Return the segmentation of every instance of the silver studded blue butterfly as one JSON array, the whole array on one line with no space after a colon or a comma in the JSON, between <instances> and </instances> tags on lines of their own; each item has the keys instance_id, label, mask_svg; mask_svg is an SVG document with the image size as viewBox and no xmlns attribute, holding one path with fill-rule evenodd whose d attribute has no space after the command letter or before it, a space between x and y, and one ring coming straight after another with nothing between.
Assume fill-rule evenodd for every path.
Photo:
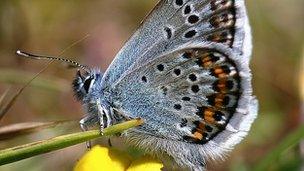
<instances>
[{"instance_id":1,"label":"silver studded blue butterfly","mask_svg":"<svg viewBox=\"0 0 304 171\"><path fill-rule=\"evenodd\" d=\"M76 97L82 102L87 112L87 116L80 121L81 126L85 131L90 126L99 124L102 129L111 125L135 118L141 118L145 121L143 125L129 130L121 135L127 143L161 159L168 167L185 170L206 170L206 160L215 160L224 158L228 152L246 136L257 114L257 102L252 95L251 76L249 65L251 50L251 34L245 7L244 0L160 0L160 1L117 55L107 71L103 75L98 69L91 69L83 73L78 72L73 84Z\"/></svg>"}]
</instances>

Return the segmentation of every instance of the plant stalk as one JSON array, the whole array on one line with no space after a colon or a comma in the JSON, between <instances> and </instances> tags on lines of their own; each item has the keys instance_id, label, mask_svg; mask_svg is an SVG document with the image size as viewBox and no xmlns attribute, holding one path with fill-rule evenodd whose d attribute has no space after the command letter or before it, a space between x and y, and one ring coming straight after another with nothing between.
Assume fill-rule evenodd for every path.
<instances>
[{"instance_id":1,"label":"plant stalk","mask_svg":"<svg viewBox=\"0 0 304 171\"><path fill-rule=\"evenodd\" d=\"M100 134L100 130L95 130L64 135L56 137L46 140L39 141L11 148L5 149L0 151L0 165L4 165L10 163L18 161L38 155L61 149L81 143L94 139L98 138L102 136L114 135L130 128L138 126L143 124L143 120L137 119L114 125L104 129L103 134Z\"/></svg>"}]
</instances>

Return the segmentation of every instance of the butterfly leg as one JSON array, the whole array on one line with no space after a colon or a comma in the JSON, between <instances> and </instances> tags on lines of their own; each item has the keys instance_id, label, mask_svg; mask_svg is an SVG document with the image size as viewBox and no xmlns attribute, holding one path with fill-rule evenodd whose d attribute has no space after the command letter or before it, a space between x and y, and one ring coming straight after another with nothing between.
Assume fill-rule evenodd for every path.
<instances>
[{"instance_id":1,"label":"butterfly leg","mask_svg":"<svg viewBox=\"0 0 304 171\"><path fill-rule=\"evenodd\" d=\"M100 100L96 100L98 101L96 103L97 107L98 111L97 109L98 114L99 124L100 134L103 135L103 131L105 127L104 120L105 119L107 118L104 118L105 113L101 104Z\"/></svg>"},{"instance_id":2,"label":"butterfly leg","mask_svg":"<svg viewBox=\"0 0 304 171\"><path fill-rule=\"evenodd\" d=\"M81 119L79 123L80 123L80 128L81 126L82 131L88 131L89 124L90 125L91 125L95 123L96 123L96 116L92 115L87 115L87 116L82 119ZM91 141L86 141L86 146L89 150L91 147Z\"/></svg>"},{"instance_id":3,"label":"butterfly leg","mask_svg":"<svg viewBox=\"0 0 304 171\"><path fill-rule=\"evenodd\" d=\"M111 139L109 137L108 140L108 146L111 147L113 146L112 143Z\"/></svg>"}]
</instances>

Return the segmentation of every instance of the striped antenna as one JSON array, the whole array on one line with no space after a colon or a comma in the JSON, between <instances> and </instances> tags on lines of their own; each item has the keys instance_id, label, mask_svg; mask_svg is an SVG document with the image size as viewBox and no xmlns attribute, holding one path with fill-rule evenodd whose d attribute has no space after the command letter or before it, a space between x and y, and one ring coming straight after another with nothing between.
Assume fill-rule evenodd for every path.
<instances>
[{"instance_id":1,"label":"striped antenna","mask_svg":"<svg viewBox=\"0 0 304 171\"><path fill-rule=\"evenodd\" d=\"M78 62L72 61L73 60L58 57L50 56L41 55L37 55L25 52L18 50L16 52L17 56L18 55L29 58L34 59L38 59L38 60L42 59L49 60L55 60L64 62L72 66L81 68L82 69L85 71L89 72L89 70L87 66L79 64Z\"/></svg>"}]
</instances>

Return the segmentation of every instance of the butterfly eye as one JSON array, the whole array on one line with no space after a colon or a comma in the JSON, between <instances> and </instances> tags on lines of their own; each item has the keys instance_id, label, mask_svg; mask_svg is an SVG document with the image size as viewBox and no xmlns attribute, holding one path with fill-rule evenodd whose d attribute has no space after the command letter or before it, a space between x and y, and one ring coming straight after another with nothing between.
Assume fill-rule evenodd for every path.
<instances>
[{"instance_id":1,"label":"butterfly eye","mask_svg":"<svg viewBox=\"0 0 304 171\"><path fill-rule=\"evenodd\" d=\"M83 87L86 93L88 93L91 86L91 83L93 79L93 77L88 77L90 78L86 79L83 85Z\"/></svg>"}]
</instances>

